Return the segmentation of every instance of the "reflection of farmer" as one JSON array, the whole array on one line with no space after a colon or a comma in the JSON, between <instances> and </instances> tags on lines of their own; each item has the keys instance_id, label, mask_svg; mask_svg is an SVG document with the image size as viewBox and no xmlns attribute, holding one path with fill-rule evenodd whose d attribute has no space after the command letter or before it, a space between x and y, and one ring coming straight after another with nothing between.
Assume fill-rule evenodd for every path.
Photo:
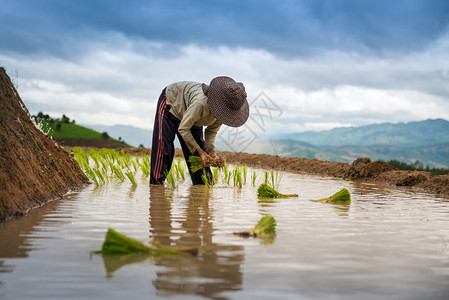
<instances>
[{"instance_id":1,"label":"reflection of farmer","mask_svg":"<svg viewBox=\"0 0 449 300\"><path fill-rule=\"evenodd\" d=\"M158 102L153 130L150 184L162 184L166 177L166 173L170 170L174 155L174 139L176 134L179 140L190 171L190 164L188 160L191 155L199 155L204 166L208 160L218 158L215 152L215 138L220 127L223 124L233 127L239 127L245 123L249 115L249 107L246 97L247 95L243 84L235 81L231 78L222 76L214 78L209 85L186 81L174 83L168 86L163 90ZM190 174L193 184L203 184L201 177L203 171L202 170ZM208 178L212 177L210 169L205 168ZM202 126L206 126L204 139Z\"/></svg>"},{"instance_id":2,"label":"reflection of farmer","mask_svg":"<svg viewBox=\"0 0 449 300\"><path fill-rule=\"evenodd\" d=\"M158 265L164 266L156 271L157 278L152 281L156 289L165 296L175 296L181 294L185 296L189 294L198 295L208 299L223 299L220 294L241 289L243 278L241 266L244 260L244 248L240 245L231 245L214 241L215 234L213 209L210 205L210 190L203 186L190 186L188 192L186 203L181 210L172 210L173 197L172 190L168 190L163 186L153 186L150 190L150 206L149 213L150 233L152 240L167 246L178 248L198 248L200 255L196 257L188 255L182 256L176 258L163 256L158 259Z\"/></svg>"}]
</instances>

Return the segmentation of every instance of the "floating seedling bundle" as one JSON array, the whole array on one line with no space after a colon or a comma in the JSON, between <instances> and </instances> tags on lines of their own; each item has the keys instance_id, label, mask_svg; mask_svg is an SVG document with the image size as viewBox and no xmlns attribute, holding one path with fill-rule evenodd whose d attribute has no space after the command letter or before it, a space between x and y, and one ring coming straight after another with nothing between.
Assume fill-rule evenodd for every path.
<instances>
[{"instance_id":1,"label":"floating seedling bundle","mask_svg":"<svg viewBox=\"0 0 449 300\"><path fill-rule=\"evenodd\" d=\"M299 195L295 194L282 194L275 190L275 189L271 187L267 184L266 183L262 183L259 187L257 191L259 197L272 198L283 198L296 197Z\"/></svg>"},{"instance_id":2,"label":"floating seedling bundle","mask_svg":"<svg viewBox=\"0 0 449 300\"><path fill-rule=\"evenodd\" d=\"M106 255L120 255L143 254L154 256L163 255L180 255L184 254L197 255L199 249L195 248L175 248L167 247L162 245L158 245L158 247L150 247L145 245L141 242L132 238L126 236L118 232L111 228L109 228L106 234L105 240L102 246L102 250L94 251L94 253Z\"/></svg>"},{"instance_id":3,"label":"floating seedling bundle","mask_svg":"<svg viewBox=\"0 0 449 300\"><path fill-rule=\"evenodd\" d=\"M273 216L269 215L264 215L258 222L254 228L248 231L239 232L235 232L232 234L244 237L261 237L261 236L273 234L275 232L276 222Z\"/></svg>"},{"instance_id":4,"label":"floating seedling bundle","mask_svg":"<svg viewBox=\"0 0 449 300\"><path fill-rule=\"evenodd\" d=\"M341 189L341 190L330 197L328 198L326 198L315 200L314 201L329 203L340 204L349 204L351 201L351 197L349 191L345 188Z\"/></svg>"}]
</instances>

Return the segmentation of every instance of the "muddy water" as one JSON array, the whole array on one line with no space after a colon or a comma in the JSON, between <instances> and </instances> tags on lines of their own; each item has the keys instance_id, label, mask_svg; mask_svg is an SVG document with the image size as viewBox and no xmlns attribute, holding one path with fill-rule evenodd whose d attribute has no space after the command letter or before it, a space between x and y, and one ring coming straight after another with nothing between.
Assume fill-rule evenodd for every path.
<instances>
[{"instance_id":1,"label":"muddy water","mask_svg":"<svg viewBox=\"0 0 449 300\"><path fill-rule=\"evenodd\" d=\"M279 189L282 193L299 194L298 198L272 200L256 198L256 188L248 184L241 189L221 184L210 190L184 182L175 189L156 187L149 188L144 178L135 189L128 183L114 183L98 188L91 186L31 212L26 217L0 224L0 298L9 299L142 299L166 298L175 299L417 299L449 299L449 199L402 189L394 189L378 185L285 173ZM146 243L153 239L167 245L200 248L198 257L169 257L153 259L137 256L115 258L90 255L90 251L100 248L108 226ZM270 239L245 239L231 234L235 231L241 231L252 228L261 216L268 212L277 219L277 233ZM345 186L352 193L352 203L348 205L332 205L310 201L331 195Z\"/></svg>"}]
</instances>

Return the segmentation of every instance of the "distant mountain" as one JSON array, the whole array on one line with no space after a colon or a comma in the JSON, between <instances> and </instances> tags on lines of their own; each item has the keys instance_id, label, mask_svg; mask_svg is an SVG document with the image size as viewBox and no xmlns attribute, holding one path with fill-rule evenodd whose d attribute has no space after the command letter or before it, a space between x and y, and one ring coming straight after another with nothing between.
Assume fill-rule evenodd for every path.
<instances>
[{"instance_id":1,"label":"distant mountain","mask_svg":"<svg viewBox=\"0 0 449 300\"><path fill-rule=\"evenodd\" d=\"M277 155L291 157L302 157L310 159L316 159L350 163L360 157L368 157L372 160L382 160L386 161L393 160L397 160L411 164L417 161L421 162L425 166L437 168L449 168L449 143L426 146L410 147L402 147L387 145L363 146L342 146L338 147L332 146L316 146L291 140L276 141L275 148Z\"/></svg>"},{"instance_id":2,"label":"distant mountain","mask_svg":"<svg viewBox=\"0 0 449 300\"><path fill-rule=\"evenodd\" d=\"M117 139L122 138L120 139L126 142L126 143L135 147L139 147L140 145L144 145L144 147L151 147L152 131L150 130L124 125L115 125L111 126L99 125L82 125L92 129L101 133L107 132L110 137Z\"/></svg>"},{"instance_id":3,"label":"distant mountain","mask_svg":"<svg viewBox=\"0 0 449 300\"><path fill-rule=\"evenodd\" d=\"M414 147L425 146L449 143L449 121L442 119L430 119L424 121L394 124L390 123L376 124L357 127L342 127L326 131L316 132L309 131L290 135L287 139L304 142L317 146L362 146L385 145L404 147Z\"/></svg>"}]
</instances>

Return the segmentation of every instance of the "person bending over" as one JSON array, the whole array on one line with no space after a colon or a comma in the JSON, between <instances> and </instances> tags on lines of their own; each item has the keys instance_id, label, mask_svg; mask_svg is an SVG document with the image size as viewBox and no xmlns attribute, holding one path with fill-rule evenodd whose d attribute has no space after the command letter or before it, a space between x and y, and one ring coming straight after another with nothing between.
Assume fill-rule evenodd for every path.
<instances>
[{"instance_id":1,"label":"person bending over","mask_svg":"<svg viewBox=\"0 0 449 300\"><path fill-rule=\"evenodd\" d=\"M211 182L212 176L211 169L207 167L194 173L190 169L189 156L198 155L205 166L207 161L218 159L215 149L215 138L222 124L233 127L240 127L246 122L249 116L249 106L245 89L243 83L237 82L229 77L221 76L212 79L209 85L190 81L184 81L171 84L164 88L158 100L153 130L151 158L150 184L163 184L167 174L170 170L174 155L174 138L178 136L193 184L204 184L201 177L204 169L207 177ZM203 126L206 126L203 136Z\"/></svg>"}]
</instances>

